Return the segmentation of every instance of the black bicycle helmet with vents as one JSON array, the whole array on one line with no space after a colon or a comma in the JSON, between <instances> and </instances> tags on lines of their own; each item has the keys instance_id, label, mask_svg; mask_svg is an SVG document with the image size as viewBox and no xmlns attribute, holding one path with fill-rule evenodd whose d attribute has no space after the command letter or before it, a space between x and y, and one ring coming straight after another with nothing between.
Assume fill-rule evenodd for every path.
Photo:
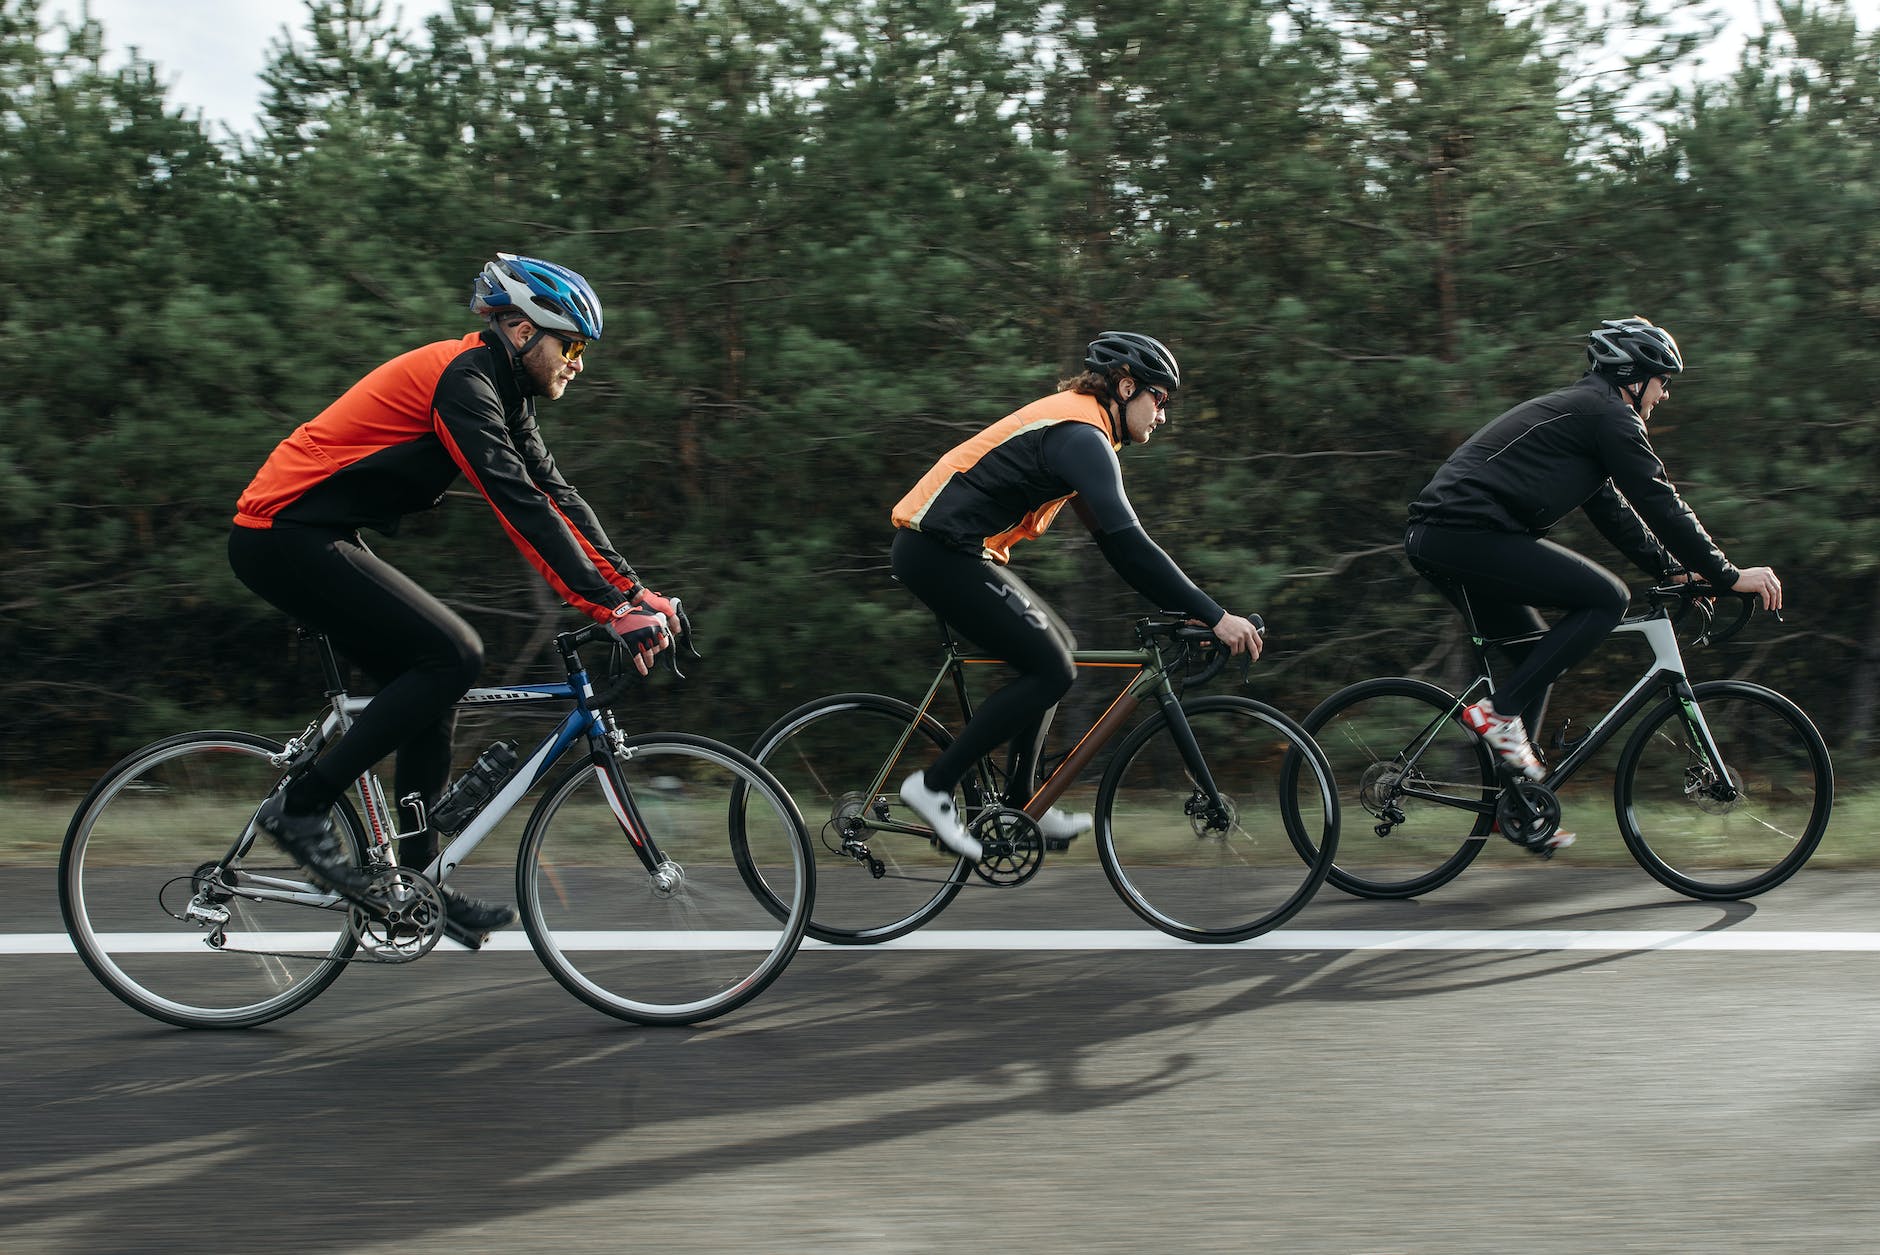
<instances>
[{"instance_id":1,"label":"black bicycle helmet with vents","mask_svg":"<svg viewBox=\"0 0 1880 1255\"><path fill-rule=\"evenodd\" d=\"M1617 320L1607 320L1588 334L1587 356L1592 367L1619 383L1630 383L1680 373L1685 366L1677 343L1668 332L1642 318L1634 317Z\"/></svg>"},{"instance_id":2,"label":"black bicycle helmet with vents","mask_svg":"<svg viewBox=\"0 0 1880 1255\"><path fill-rule=\"evenodd\" d=\"M1085 365L1098 371L1126 370L1137 382L1163 388L1172 394L1180 387L1180 371L1174 355L1160 341L1143 334L1121 331L1103 331L1088 347Z\"/></svg>"}]
</instances>

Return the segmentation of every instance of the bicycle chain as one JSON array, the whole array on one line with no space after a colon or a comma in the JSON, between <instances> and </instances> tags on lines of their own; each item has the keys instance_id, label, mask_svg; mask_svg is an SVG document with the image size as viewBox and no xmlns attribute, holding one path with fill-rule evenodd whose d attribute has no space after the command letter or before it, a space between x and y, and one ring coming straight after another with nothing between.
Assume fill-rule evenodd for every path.
<instances>
[{"instance_id":1,"label":"bicycle chain","mask_svg":"<svg viewBox=\"0 0 1880 1255\"><path fill-rule=\"evenodd\" d=\"M306 952L285 952L245 948L230 949L210 939L221 931L218 924L204 933L205 944L215 953L301 960L308 962L339 962L370 965L403 965L418 960L435 948L435 942L418 953L402 957L389 958L370 951L364 957L356 953L342 958L331 955L311 955ZM347 927L357 946L367 945L365 938L361 936L352 917L356 904L343 898L330 905L299 904L310 908L330 913L343 911L347 913ZM178 914L163 904L163 893L177 883L187 883L193 887L199 884L201 875L199 871L167 881L158 891L158 904L165 914L179 922L191 922L188 917ZM226 893L229 898L243 897L239 890L223 887L220 891ZM250 898L251 901L266 901L270 899ZM442 939L442 929L440 925L438 941Z\"/></svg>"}]
</instances>

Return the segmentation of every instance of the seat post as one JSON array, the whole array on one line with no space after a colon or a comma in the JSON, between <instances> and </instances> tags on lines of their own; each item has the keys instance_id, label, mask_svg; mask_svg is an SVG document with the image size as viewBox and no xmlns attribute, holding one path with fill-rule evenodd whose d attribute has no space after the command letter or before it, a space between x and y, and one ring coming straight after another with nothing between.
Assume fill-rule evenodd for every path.
<instances>
[{"instance_id":1,"label":"seat post","mask_svg":"<svg viewBox=\"0 0 1880 1255\"><path fill-rule=\"evenodd\" d=\"M328 636L300 624L297 631L301 637L313 641L319 654L326 689L325 696L332 699L345 692L345 681L340 669L336 653Z\"/></svg>"}]
</instances>

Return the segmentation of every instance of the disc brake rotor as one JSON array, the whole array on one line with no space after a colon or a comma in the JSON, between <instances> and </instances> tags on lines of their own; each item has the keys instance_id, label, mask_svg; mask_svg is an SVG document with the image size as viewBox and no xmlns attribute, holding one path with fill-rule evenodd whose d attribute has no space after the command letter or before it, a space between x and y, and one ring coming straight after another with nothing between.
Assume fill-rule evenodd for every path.
<instances>
[{"instance_id":1,"label":"disc brake rotor","mask_svg":"<svg viewBox=\"0 0 1880 1255\"><path fill-rule=\"evenodd\" d=\"M1700 764L1694 764L1686 768L1685 794L1700 810L1713 815L1724 815L1733 811L1744 802L1743 779L1734 768L1726 768L1730 796L1726 797L1714 769Z\"/></svg>"}]
</instances>

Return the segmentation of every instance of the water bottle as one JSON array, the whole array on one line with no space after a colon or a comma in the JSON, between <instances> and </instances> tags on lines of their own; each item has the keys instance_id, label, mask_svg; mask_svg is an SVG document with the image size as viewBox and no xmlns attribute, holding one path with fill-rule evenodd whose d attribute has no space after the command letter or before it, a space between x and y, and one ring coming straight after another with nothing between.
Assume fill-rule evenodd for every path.
<instances>
[{"instance_id":1,"label":"water bottle","mask_svg":"<svg viewBox=\"0 0 1880 1255\"><path fill-rule=\"evenodd\" d=\"M519 765L515 742L499 740L482 753L471 766L440 798L430 814L430 826L433 831L446 835L455 835L466 826L484 804L506 784Z\"/></svg>"}]
</instances>

